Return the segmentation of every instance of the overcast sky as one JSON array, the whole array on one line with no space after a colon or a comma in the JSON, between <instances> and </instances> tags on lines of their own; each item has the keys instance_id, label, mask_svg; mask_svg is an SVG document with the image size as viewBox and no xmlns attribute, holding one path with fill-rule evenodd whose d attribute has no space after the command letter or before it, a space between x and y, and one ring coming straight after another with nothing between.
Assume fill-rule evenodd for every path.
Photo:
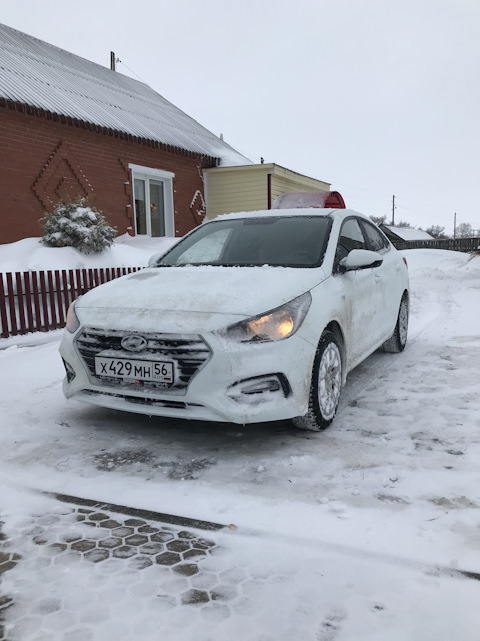
<instances>
[{"instance_id":1,"label":"overcast sky","mask_svg":"<svg viewBox=\"0 0 480 641\"><path fill-rule=\"evenodd\" d=\"M328 182L345 197L347 206L371 215L392 217L392 195L396 202L395 218L424 228L438 223L452 234L455 211L458 223L467 222L480 231L479 181L480 177L480 0L173 0L74 0L1 0L0 22L108 67L112 49L120 60L117 71L139 78L191 116L255 162L271 162Z\"/></svg>"}]
</instances>

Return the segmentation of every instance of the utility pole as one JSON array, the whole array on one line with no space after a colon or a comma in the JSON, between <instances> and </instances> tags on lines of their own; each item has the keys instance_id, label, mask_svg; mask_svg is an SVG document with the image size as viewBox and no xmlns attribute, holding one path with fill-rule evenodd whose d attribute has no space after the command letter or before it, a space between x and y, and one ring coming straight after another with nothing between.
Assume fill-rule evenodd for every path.
<instances>
[{"instance_id":1,"label":"utility pole","mask_svg":"<svg viewBox=\"0 0 480 641\"><path fill-rule=\"evenodd\" d=\"M395 224L394 214L395 208L395 195L393 195L392 208L392 226L396 225Z\"/></svg>"},{"instance_id":2,"label":"utility pole","mask_svg":"<svg viewBox=\"0 0 480 641\"><path fill-rule=\"evenodd\" d=\"M456 219L457 215L455 211L454 216L454 225L453 236L455 240L456 238Z\"/></svg>"}]
</instances>

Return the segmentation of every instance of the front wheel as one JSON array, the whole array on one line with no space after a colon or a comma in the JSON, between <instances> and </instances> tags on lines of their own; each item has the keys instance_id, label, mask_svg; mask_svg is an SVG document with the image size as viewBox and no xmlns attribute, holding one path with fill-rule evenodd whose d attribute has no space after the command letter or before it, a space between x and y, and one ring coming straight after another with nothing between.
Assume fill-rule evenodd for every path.
<instances>
[{"instance_id":1,"label":"front wheel","mask_svg":"<svg viewBox=\"0 0 480 641\"><path fill-rule=\"evenodd\" d=\"M398 353L404 350L407 341L409 314L409 305L407 293L404 293L400 305L396 326L392 335L383 345L384 351L390 353Z\"/></svg>"},{"instance_id":2,"label":"front wheel","mask_svg":"<svg viewBox=\"0 0 480 641\"><path fill-rule=\"evenodd\" d=\"M315 358L312 376L308 410L304 416L296 417L293 420L294 425L301 429L313 431L320 431L326 428L332 421L336 413L339 401L342 384L342 362L339 344L333 333L329 331L325 331L320 339Z\"/></svg>"}]
</instances>

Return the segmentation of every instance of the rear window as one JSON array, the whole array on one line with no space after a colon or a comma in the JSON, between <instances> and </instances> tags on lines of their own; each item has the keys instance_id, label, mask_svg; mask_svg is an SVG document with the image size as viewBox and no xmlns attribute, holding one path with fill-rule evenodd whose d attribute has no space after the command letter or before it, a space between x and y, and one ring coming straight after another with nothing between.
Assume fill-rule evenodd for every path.
<instances>
[{"instance_id":1,"label":"rear window","mask_svg":"<svg viewBox=\"0 0 480 641\"><path fill-rule=\"evenodd\" d=\"M260 266L264 265L296 267L317 267L322 263L330 230L331 222L328 217L312 216L302 216L278 217L267 216L255 218L214 221L199 227L176 245L159 261L158 266L203 265L236 266Z\"/></svg>"}]
</instances>

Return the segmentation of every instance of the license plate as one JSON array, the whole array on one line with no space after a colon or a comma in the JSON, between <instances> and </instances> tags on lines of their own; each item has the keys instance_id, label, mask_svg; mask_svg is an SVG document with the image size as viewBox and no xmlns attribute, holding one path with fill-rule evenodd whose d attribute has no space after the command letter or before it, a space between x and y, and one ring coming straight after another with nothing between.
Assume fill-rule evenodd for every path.
<instances>
[{"instance_id":1,"label":"license plate","mask_svg":"<svg viewBox=\"0 0 480 641\"><path fill-rule=\"evenodd\" d=\"M97 376L112 377L137 381L154 381L167 384L173 384L173 362L149 361L118 358L101 357L97 356L95 359L95 372Z\"/></svg>"}]
</instances>

